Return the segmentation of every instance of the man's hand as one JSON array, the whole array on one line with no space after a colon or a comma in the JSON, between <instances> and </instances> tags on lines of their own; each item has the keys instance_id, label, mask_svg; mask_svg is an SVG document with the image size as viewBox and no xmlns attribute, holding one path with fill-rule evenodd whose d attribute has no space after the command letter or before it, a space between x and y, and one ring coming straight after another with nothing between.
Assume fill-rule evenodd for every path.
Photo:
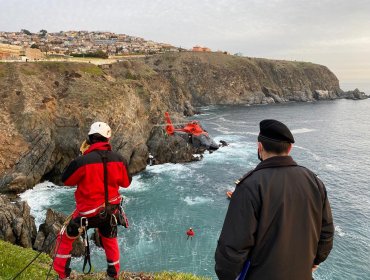
<instances>
[{"instance_id":1,"label":"man's hand","mask_svg":"<svg viewBox=\"0 0 370 280\"><path fill-rule=\"evenodd\" d=\"M313 273L318 269L319 265L313 265L312 269L312 273Z\"/></svg>"},{"instance_id":2,"label":"man's hand","mask_svg":"<svg viewBox=\"0 0 370 280\"><path fill-rule=\"evenodd\" d=\"M81 144L80 149L81 154L83 155L84 153L90 146L85 139L84 142Z\"/></svg>"}]
</instances>

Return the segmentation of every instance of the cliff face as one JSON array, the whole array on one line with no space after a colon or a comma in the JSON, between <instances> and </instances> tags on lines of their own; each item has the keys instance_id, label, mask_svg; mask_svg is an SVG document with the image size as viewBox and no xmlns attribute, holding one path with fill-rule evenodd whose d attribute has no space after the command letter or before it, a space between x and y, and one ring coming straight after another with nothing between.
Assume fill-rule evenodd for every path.
<instances>
[{"instance_id":1,"label":"cliff face","mask_svg":"<svg viewBox=\"0 0 370 280\"><path fill-rule=\"evenodd\" d=\"M244 58L220 54L207 53L203 54L184 53L179 56L167 55L160 57L150 57L145 62L167 79L170 83L174 92L185 95L192 105L199 106L214 104L231 104L244 103L255 104L294 101L311 101L317 99L336 99L341 91L339 87L339 82L335 75L324 66L310 63L271 60L256 58Z\"/></svg>"},{"instance_id":2,"label":"cliff face","mask_svg":"<svg viewBox=\"0 0 370 280\"><path fill-rule=\"evenodd\" d=\"M263 59L241 58L219 54L207 54L179 53L154 56L139 60L125 61L101 68L88 64L45 62L35 63L0 63L0 88L1 104L0 117L1 121L0 134L0 192L20 192L32 187L41 180L48 179L58 183L59 175L70 160L77 156L80 144L84 139L91 123L98 120L107 122L112 127L113 135L111 142L114 149L122 154L129 162L130 171L135 173L145 168L149 152L157 158L159 163L167 161L176 162L191 160L191 154L198 151L182 143L180 139L167 141L164 131L157 125L164 123L163 116L165 111L171 111L175 123L185 115L193 115L195 106L214 104L228 104L247 103L252 104L337 98L340 92L338 80L326 67L309 63L277 61Z\"/></svg>"}]
</instances>

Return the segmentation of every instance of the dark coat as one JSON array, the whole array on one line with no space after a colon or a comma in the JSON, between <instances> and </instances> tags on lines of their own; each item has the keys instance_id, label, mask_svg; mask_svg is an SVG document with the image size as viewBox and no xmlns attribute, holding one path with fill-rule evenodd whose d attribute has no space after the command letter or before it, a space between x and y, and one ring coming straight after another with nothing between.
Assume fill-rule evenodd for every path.
<instances>
[{"instance_id":1,"label":"dark coat","mask_svg":"<svg viewBox=\"0 0 370 280\"><path fill-rule=\"evenodd\" d=\"M326 259L332 249L333 243L334 228L331 210L324 185L313 172L304 167L298 166L290 156L276 156L263 161L253 170L242 177L236 187L227 212L215 255L216 264L215 270L220 280L235 280L247 259L251 262L246 279L271 280L301 280L312 280L312 265L320 263Z\"/></svg>"}]
</instances>

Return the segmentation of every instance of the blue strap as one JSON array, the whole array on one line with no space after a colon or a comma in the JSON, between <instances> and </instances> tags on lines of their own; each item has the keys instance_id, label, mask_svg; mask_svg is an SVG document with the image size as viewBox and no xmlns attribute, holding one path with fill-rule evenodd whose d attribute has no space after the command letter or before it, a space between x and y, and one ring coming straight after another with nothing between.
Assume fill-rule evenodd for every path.
<instances>
[{"instance_id":1,"label":"blue strap","mask_svg":"<svg viewBox=\"0 0 370 280\"><path fill-rule=\"evenodd\" d=\"M248 270L250 266L250 262L248 259L245 263L241 272L236 279L237 280L244 280L247 274Z\"/></svg>"}]
</instances>

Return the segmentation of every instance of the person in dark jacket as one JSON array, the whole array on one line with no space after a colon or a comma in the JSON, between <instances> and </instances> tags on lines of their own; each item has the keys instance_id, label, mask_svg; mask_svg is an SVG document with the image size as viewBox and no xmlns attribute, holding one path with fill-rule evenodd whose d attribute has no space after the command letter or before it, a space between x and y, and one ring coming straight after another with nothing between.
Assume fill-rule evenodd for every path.
<instances>
[{"instance_id":1,"label":"person in dark jacket","mask_svg":"<svg viewBox=\"0 0 370 280\"><path fill-rule=\"evenodd\" d=\"M328 257L333 245L334 228L331 210L325 187L321 180L310 170L297 164L289 155L294 139L289 129L281 122L274 120L263 120L260 124L260 133L258 137L258 156L261 161L254 170L247 173L239 180L232 196L219 239L215 255L215 270L219 279L226 280L235 280L239 275L244 267L250 266L244 279L253 280L311 280L313 271Z\"/></svg>"},{"instance_id":2,"label":"person in dark jacket","mask_svg":"<svg viewBox=\"0 0 370 280\"><path fill-rule=\"evenodd\" d=\"M72 271L69 267L73 242L81 233L81 227L84 222L87 228L97 228L102 246L105 251L107 262L107 279L118 279L120 267L120 257L117 239L117 226L120 220L119 205L122 199L119 193L119 187L127 188L131 182L131 177L128 171L126 162L122 156L112 151L109 142L111 135L111 129L106 123L100 122L96 122L91 125L89 133L89 146L85 142L80 149L83 155L79 156L67 166L62 175L62 180L66 186L78 186L75 192L76 210L72 213L72 218L65 231L58 235L54 265L54 269L58 274L60 279L67 279ZM106 207L106 201L108 201L108 207Z\"/></svg>"}]
</instances>

